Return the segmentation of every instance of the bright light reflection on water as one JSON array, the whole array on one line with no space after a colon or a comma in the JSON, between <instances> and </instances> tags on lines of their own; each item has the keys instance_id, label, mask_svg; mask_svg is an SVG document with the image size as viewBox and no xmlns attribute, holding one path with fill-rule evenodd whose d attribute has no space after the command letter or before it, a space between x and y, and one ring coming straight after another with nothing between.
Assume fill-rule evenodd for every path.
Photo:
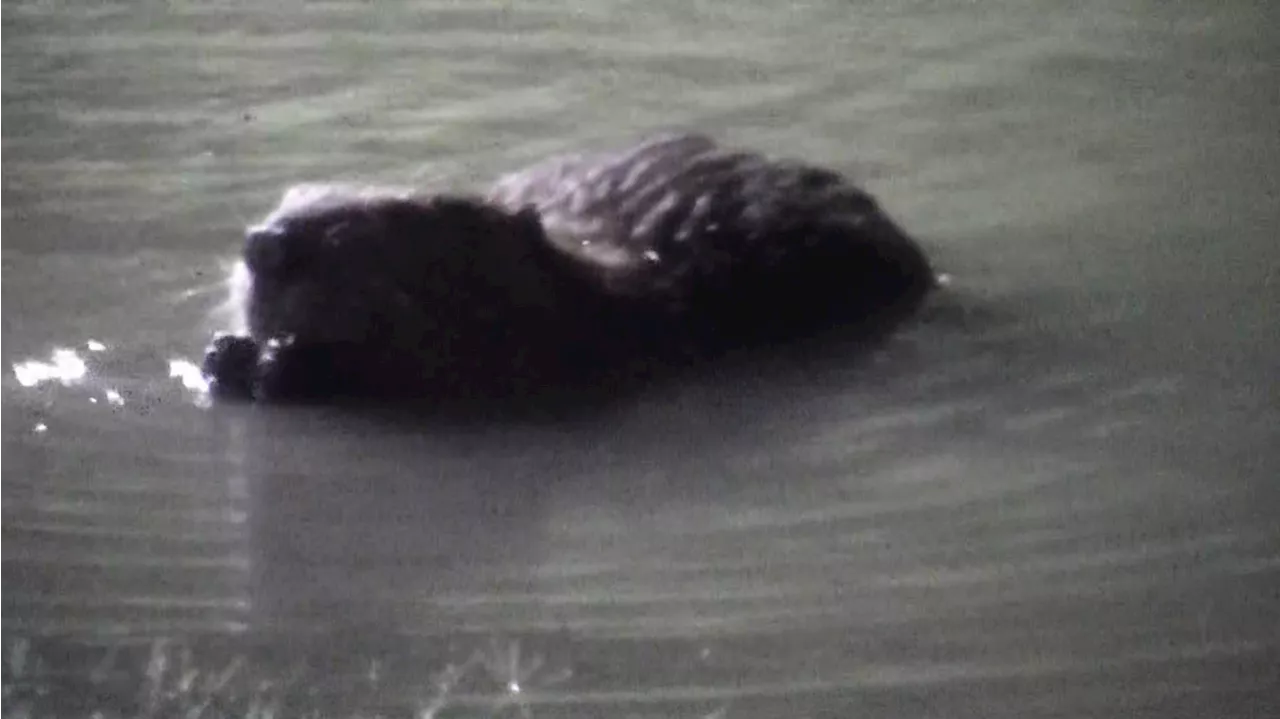
<instances>
[{"instance_id":1,"label":"bright light reflection on water","mask_svg":"<svg viewBox=\"0 0 1280 719\"><path fill-rule=\"evenodd\" d=\"M61 348L53 350L50 361L30 360L14 364L13 369L18 382L25 387L31 387L45 382L56 381L65 384L73 384L83 379L87 372L87 366L75 350Z\"/></svg>"},{"instance_id":2,"label":"bright light reflection on water","mask_svg":"<svg viewBox=\"0 0 1280 719\"><path fill-rule=\"evenodd\" d=\"M119 407L127 405L130 390L121 387L105 386L107 377L97 377L97 371L91 371L82 350L60 347L52 350L48 358L35 358L13 363L12 370L19 385L26 388L34 388L51 383L66 386L78 386L101 392L101 396L88 397L88 402L92 404L103 402L110 406ZM203 375L198 364L185 359L175 358L168 361L168 378L177 379L184 389L193 394L197 405L206 406L210 388L208 381ZM91 339L83 344L89 353L103 353L109 349L108 345L100 341ZM46 428L37 427L36 432L43 432ZM133 380L124 380L127 384Z\"/></svg>"},{"instance_id":3,"label":"bright light reflection on water","mask_svg":"<svg viewBox=\"0 0 1280 719\"><path fill-rule=\"evenodd\" d=\"M169 377L178 379L187 390L203 393L208 391L210 385L198 366L186 359L170 359L169 364Z\"/></svg>"}]
</instances>

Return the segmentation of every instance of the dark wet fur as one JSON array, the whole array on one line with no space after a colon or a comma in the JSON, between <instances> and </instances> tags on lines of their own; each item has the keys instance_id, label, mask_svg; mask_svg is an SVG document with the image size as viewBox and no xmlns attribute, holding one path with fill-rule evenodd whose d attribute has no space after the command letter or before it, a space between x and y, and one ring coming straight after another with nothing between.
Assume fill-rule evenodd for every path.
<instances>
[{"instance_id":1,"label":"dark wet fur","mask_svg":"<svg viewBox=\"0 0 1280 719\"><path fill-rule=\"evenodd\" d=\"M411 352L386 351L395 343L369 335L358 342L320 342L256 331L255 338L219 339L211 349L204 368L225 395L269 400L423 396L442 401L541 401L550 393L623 389L744 348L774 346L840 326L853 326L867 337L883 333L914 310L936 282L924 253L866 194L833 172L794 162L779 162L749 153L723 151L700 135L660 138L619 153L553 160L502 179L486 198L439 197L416 200L391 199L300 208L273 215L274 224L258 230L246 247L246 262L252 271L300 271L317 238L341 237L345 223L374 223L367 253L412 279L416 306L430 308L429 330ZM500 254L504 268L485 268L485 251L497 238L520 251ZM415 269L415 256L434 258ZM519 290L502 286L512 276Z\"/></svg>"}]
</instances>

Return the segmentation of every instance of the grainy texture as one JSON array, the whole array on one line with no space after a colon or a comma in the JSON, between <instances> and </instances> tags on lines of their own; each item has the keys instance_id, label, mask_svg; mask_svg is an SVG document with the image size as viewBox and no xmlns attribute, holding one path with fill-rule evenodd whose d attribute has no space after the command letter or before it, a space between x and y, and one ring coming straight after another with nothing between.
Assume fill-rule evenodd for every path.
<instances>
[{"instance_id":1,"label":"grainy texture","mask_svg":"<svg viewBox=\"0 0 1280 719\"><path fill-rule=\"evenodd\" d=\"M402 662L344 664L321 690L354 698L370 673L403 672L427 694L458 633L496 637L481 690L528 702L534 717L761 717L1274 717L1280 488L1277 302L1278 4L1122 1L689 2L685 0L353 3L64 3L13 0L4 3L3 103L3 611L5 642L24 633L81 638L220 632L233 651L254 636L287 658L312 629L356 625L331 645L339 657L396 656L395 630L426 649ZM238 237L293 183L314 180L463 190L562 151L615 145L664 128L702 128L731 144L811 159L853 177L918 238L955 282L877 351L745 363L649 393L594 420L532 425L426 423L394 414L199 405L166 363L198 352ZM525 641L514 654L498 636L542 633L560 644ZM363 716L421 714L409 707L364 706ZM79 384L19 382L75 374L85 364Z\"/></svg>"}]
</instances>

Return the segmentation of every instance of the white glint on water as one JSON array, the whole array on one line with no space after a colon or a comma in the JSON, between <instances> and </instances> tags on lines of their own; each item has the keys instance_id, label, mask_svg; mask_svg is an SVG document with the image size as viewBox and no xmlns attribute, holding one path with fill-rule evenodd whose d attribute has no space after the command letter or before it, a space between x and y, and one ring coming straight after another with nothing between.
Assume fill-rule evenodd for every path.
<instances>
[{"instance_id":1,"label":"white glint on water","mask_svg":"<svg viewBox=\"0 0 1280 719\"><path fill-rule=\"evenodd\" d=\"M186 389L198 392L208 392L209 384L203 375L199 367L187 360L181 359L170 359L169 364L169 377L178 379Z\"/></svg>"},{"instance_id":2,"label":"white glint on water","mask_svg":"<svg viewBox=\"0 0 1280 719\"><path fill-rule=\"evenodd\" d=\"M32 387L45 382L56 381L66 384L71 384L82 380L87 372L87 367L85 363L73 349L54 349L50 361L30 360L14 364L13 369L18 382L25 387Z\"/></svg>"}]
</instances>

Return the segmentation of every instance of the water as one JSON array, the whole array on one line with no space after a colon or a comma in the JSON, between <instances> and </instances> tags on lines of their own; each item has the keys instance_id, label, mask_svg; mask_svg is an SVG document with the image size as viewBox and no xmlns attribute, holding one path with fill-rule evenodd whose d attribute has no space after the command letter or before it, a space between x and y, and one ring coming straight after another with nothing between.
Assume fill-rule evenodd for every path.
<instances>
[{"instance_id":1,"label":"water","mask_svg":"<svg viewBox=\"0 0 1280 719\"><path fill-rule=\"evenodd\" d=\"M406 635L437 659L478 646L493 687L476 687L457 705L552 716L1258 716L1275 709L1280 620L1278 375L1280 47L1270 4L1172 2L631 3L583 3L239 3L164 4L11 2L4 5L3 501L5 641L95 642L174 636L290 648L322 628L354 628L335 644L351 653L394 654ZM598 415L537 423L428 421L395 413L204 405L169 372L170 359L192 359L215 326L218 283L246 225L267 211L293 181L340 179L465 188L556 151L610 146L668 127L704 130L733 143L819 160L861 178L955 280L916 320L874 351L836 347L744 362L651 389ZM30 384L34 360L80 380Z\"/></svg>"}]
</instances>

